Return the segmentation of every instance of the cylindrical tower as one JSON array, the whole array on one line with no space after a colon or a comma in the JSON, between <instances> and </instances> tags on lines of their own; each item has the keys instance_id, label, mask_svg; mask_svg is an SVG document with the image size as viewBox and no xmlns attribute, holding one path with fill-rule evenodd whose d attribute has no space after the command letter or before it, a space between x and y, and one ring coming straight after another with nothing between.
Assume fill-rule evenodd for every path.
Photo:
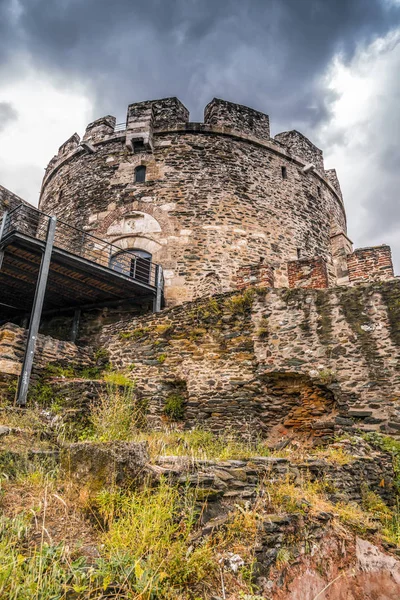
<instances>
[{"instance_id":1,"label":"cylindrical tower","mask_svg":"<svg viewBox=\"0 0 400 600\"><path fill-rule=\"evenodd\" d=\"M280 134L271 139L268 116L252 109L215 98L205 109L204 123L190 123L188 110L175 98L130 104L125 125L116 126L114 117L108 116L89 124L82 140L76 134L63 144L47 168L42 187L40 209L106 240L113 242L122 249L137 249L164 268L166 303L175 304L203 294L233 289L248 266L268 273L271 286L288 286L288 262L319 257L326 263L330 282L335 283L340 274L339 256L351 249L346 234L346 219L339 185L335 171L324 171L322 152L300 133L293 131Z\"/></svg>"}]
</instances>

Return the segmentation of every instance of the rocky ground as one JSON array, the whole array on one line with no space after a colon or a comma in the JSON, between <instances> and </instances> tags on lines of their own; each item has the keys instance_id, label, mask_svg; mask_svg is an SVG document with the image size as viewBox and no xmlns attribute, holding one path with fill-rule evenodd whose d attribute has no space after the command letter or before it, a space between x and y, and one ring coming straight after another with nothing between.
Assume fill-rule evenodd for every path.
<instances>
[{"instance_id":1,"label":"rocky ground","mask_svg":"<svg viewBox=\"0 0 400 600\"><path fill-rule=\"evenodd\" d=\"M384 435L354 435L337 439L321 448L305 447L293 440L288 444L216 435L200 430L180 431L178 426L167 422L163 431L151 432L141 428L133 417L127 395L116 392L91 410L84 423L73 425L69 411L52 405L19 410L3 404L0 414L1 529L0 546L0 597L20 599L39 597L44 600L56 598L229 599L351 600L378 599L397 600L400 596L400 517L398 505L399 444Z\"/></svg>"}]
</instances>

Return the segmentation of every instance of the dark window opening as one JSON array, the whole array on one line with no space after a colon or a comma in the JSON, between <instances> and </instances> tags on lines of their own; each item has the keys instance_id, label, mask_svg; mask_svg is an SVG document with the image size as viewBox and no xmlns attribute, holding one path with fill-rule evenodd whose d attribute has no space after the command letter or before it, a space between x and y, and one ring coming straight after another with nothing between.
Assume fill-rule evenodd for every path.
<instances>
[{"instance_id":1,"label":"dark window opening","mask_svg":"<svg viewBox=\"0 0 400 600\"><path fill-rule=\"evenodd\" d=\"M287 179L287 168L284 166L282 166L281 169L282 177L283 179Z\"/></svg>"},{"instance_id":2,"label":"dark window opening","mask_svg":"<svg viewBox=\"0 0 400 600\"><path fill-rule=\"evenodd\" d=\"M318 197L321 197L321 189L318 185L317 189Z\"/></svg>"},{"instance_id":3,"label":"dark window opening","mask_svg":"<svg viewBox=\"0 0 400 600\"><path fill-rule=\"evenodd\" d=\"M141 182L145 182L146 178L146 167L144 166L137 166L135 170L135 182L137 183Z\"/></svg>"},{"instance_id":4,"label":"dark window opening","mask_svg":"<svg viewBox=\"0 0 400 600\"><path fill-rule=\"evenodd\" d=\"M297 248L297 259L300 259L301 257L301 249L299 248Z\"/></svg>"},{"instance_id":5,"label":"dark window opening","mask_svg":"<svg viewBox=\"0 0 400 600\"><path fill-rule=\"evenodd\" d=\"M138 141L133 141L133 152L135 153L144 152L145 150L144 142L141 140L136 140Z\"/></svg>"},{"instance_id":6,"label":"dark window opening","mask_svg":"<svg viewBox=\"0 0 400 600\"><path fill-rule=\"evenodd\" d=\"M112 257L110 263L110 267L114 270L129 276L138 281L145 283L151 283L150 279L151 273L152 255L146 251L139 249L132 249L132 251L126 252L121 252Z\"/></svg>"}]
</instances>

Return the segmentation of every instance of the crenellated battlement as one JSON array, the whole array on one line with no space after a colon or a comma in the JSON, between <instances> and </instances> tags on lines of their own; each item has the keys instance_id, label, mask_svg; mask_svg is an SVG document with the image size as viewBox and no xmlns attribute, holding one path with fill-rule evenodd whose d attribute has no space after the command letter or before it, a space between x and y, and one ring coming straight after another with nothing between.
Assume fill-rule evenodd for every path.
<instances>
[{"instance_id":1,"label":"crenellated battlement","mask_svg":"<svg viewBox=\"0 0 400 600\"><path fill-rule=\"evenodd\" d=\"M301 287L322 288L337 285L353 285L365 278L392 278L393 270L386 250L353 255L352 243L347 236L346 216L338 177L334 169L325 170L322 150L297 130L281 132L271 139L269 115L216 97L204 109L204 122L190 122L188 109L175 96L129 104L125 123L116 124L115 116L107 115L89 123L81 140L76 133L64 143L48 166L43 183L40 204L42 210L114 243L125 249L139 249L163 266L167 303L179 303L209 293L216 293L251 284L278 287ZM369 269L361 271L365 262Z\"/></svg>"},{"instance_id":2,"label":"crenellated battlement","mask_svg":"<svg viewBox=\"0 0 400 600\"><path fill-rule=\"evenodd\" d=\"M270 131L269 116L256 110L247 107L242 105L215 98L205 107L204 114L204 123L208 125L220 127L227 127L243 134L253 136L258 139L263 140L270 140Z\"/></svg>"},{"instance_id":3,"label":"crenellated battlement","mask_svg":"<svg viewBox=\"0 0 400 600\"><path fill-rule=\"evenodd\" d=\"M289 154L302 159L308 164L313 166L322 174L324 174L324 169L323 152L312 143L309 139L299 132L293 129L292 131L284 132L277 134L274 139L284 146L288 150Z\"/></svg>"}]
</instances>

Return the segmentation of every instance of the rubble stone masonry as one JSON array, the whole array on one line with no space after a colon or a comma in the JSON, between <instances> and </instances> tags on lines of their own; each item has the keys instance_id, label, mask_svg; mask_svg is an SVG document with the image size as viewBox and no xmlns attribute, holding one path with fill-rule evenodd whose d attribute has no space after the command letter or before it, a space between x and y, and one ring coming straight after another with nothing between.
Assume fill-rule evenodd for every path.
<instances>
[{"instance_id":1,"label":"rubble stone masonry","mask_svg":"<svg viewBox=\"0 0 400 600\"><path fill-rule=\"evenodd\" d=\"M300 435L326 439L336 431L358 428L400 435L400 371L399 367L400 323L400 281L334 289L248 290L239 294L224 294L182 305L158 314L133 320L129 318L103 328L100 343L109 350L112 363L119 369L128 369L135 381L137 394L149 404L150 420L155 427L163 418L165 405L170 394L178 394L184 401L184 423L188 428L198 424L216 431L229 428L256 431L266 435Z\"/></svg>"},{"instance_id":2,"label":"rubble stone masonry","mask_svg":"<svg viewBox=\"0 0 400 600\"><path fill-rule=\"evenodd\" d=\"M298 258L321 258L333 268L331 234L346 233L346 216L335 173L324 171L322 152L297 131L270 138L268 116L252 109L214 98L205 109L204 123L190 123L187 109L175 98L129 105L125 130L115 130L115 118L108 116L90 124L82 142L75 134L61 148L49 165L43 183L40 208L123 248L141 249L150 253L154 261L163 267L167 304L171 305L195 298L208 289L211 279L217 292L234 289L245 268L257 268L261 261L273 268L275 287L288 286L287 263ZM135 182L135 169L139 166L146 167L145 182ZM310 171L302 170L311 160L315 168Z\"/></svg>"}]
</instances>

